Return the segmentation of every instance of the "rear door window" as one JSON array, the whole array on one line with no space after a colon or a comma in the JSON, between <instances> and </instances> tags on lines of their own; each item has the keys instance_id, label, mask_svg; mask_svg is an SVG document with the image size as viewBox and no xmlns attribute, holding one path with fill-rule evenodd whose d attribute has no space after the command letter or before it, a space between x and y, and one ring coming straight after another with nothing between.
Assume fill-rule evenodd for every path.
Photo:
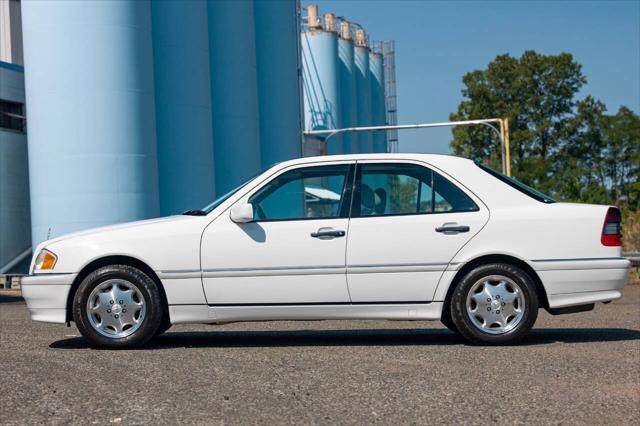
<instances>
[{"instance_id":1,"label":"rear door window","mask_svg":"<svg viewBox=\"0 0 640 426\"><path fill-rule=\"evenodd\" d=\"M358 166L356 190L352 211L352 217L405 215L453 212L477 211L478 207L469 196L448 180L430 169L419 165L407 163L365 163Z\"/></svg>"}]
</instances>

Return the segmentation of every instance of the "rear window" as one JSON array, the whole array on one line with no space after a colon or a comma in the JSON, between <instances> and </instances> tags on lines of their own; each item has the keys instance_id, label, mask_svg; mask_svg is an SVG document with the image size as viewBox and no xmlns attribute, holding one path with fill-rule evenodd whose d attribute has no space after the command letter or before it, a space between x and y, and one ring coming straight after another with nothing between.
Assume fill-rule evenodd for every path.
<instances>
[{"instance_id":1,"label":"rear window","mask_svg":"<svg viewBox=\"0 0 640 426\"><path fill-rule=\"evenodd\" d=\"M478 162L475 162L476 165L488 173L505 183L519 191L538 201L545 203L554 203L558 201L549 196L523 183L512 177L507 176L493 169Z\"/></svg>"}]
</instances>

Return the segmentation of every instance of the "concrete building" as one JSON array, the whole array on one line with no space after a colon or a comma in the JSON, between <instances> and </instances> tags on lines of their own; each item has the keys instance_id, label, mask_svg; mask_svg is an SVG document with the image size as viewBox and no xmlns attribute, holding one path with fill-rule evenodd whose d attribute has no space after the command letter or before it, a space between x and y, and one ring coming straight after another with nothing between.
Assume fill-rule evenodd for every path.
<instances>
[{"instance_id":1,"label":"concrete building","mask_svg":"<svg viewBox=\"0 0 640 426\"><path fill-rule=\"evenodd\" d=\"M0 61L0 274L14 270L24 268L24 259L30 254L31 242L29 188L26 124L24 118L25 112L25 95L23 70L22 66Z\"/></svg>"},{"instance_id":2,"label":"concrete building","mask_svg":"<svg viewBox=\"0 0 640 426\"><path fill-rule=\"evenodd\" d=\"M22 33L20 0L0 0L0 61L19 65L23 65Z\"/></svg>"},{"instance_id":3,"label":"concrete building","mask_svg":"<svg viewBox=\"0 0 640 426\"><path fill-rule=\"evenodd\" d=\"M25 113L25 96L20 2L16 0L0 0L0 274L11 271L24 269L25 260L30 253L31 241L27 143Z\"/></svg>"}]
</instances>

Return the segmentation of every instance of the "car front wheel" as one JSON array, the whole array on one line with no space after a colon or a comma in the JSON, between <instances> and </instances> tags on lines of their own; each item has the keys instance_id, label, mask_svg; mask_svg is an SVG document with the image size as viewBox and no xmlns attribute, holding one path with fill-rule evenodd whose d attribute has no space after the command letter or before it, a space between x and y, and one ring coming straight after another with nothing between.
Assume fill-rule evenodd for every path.
<instances>
[{"instance_id":1,"label":"car front wheel","mask_svg":"<svg viewBox=\"0 0 640 426\"><path fill-rule=\"evenodd\" d=\"M73 318L80 332L89 342L94 347L114 349L131 348L141 346L154 336L162 322L163 311L161 297L156 283L142 271L127 265L110 265L98 269L87 276L79 286L74 298L73 309Z\"/></svg>"},{"instance_id":2,"label":"car front wheel","mask_svg":"<svg viewBox=\"0 0 640 426\"><path fill-rule=\"evenodd\" d=\"M517 342L522 339L536 322L539 305L535 284L530 276L520 268L508 264L494 263L480 266L470 271L458 282L451 299L451 314L453 322L461 335L474 344L498 345L511 344Z\"/></svg>"}]
</instances>

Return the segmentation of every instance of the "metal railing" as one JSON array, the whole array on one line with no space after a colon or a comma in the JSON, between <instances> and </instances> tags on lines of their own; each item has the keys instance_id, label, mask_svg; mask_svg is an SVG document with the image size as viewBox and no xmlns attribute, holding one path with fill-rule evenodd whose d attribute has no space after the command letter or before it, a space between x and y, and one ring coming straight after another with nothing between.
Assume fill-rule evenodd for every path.
<instances>
[{"instance_id":1,"label":"metal railing","mask_svg":"<svg viewBox=\"0 0 640 426\"><path fill-rule=\"evenodd\" d=\"M398 125L355 127L336 129L328 129L304 131L304 135L315 135L324 136L324 140L327 141L334 135L347 132L380 131L414 129L434 128L441 127L453 127L467 125L481 125L490 128L496 135L501 144L502 166L502 172L510 177L509 150L508 130L506 128L508 120L499 118L485 119L430 123L426 123ZM497 123L499 128L493 125Z\"/></svg>"},{"instance_id":2,"label":"metal railing","mask_svg":"<svg viewBox=\"0 0 640 426\"><path fill-rule=\"evenodd\" d=\"M631 267L636 269L636 273L640 276L640 252L623 252L623 257L627 258L631 263Z\"/></svg>"}]
</instances>

